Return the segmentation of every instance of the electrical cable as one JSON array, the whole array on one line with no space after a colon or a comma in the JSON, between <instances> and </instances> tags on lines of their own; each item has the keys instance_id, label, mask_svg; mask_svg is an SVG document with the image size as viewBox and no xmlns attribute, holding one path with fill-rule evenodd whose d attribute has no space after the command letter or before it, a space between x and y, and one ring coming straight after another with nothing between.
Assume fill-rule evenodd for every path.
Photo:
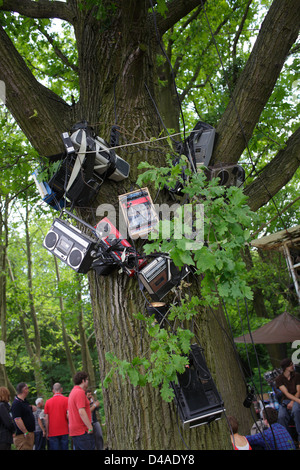
<instances>
[{"instance_id":1,"label":"electrical cable","mask_svg":"<svg viewBox=\"0 0 300 470\"><path fill-rule=\"evenodd\" d=\"M272 201L280 219L285 229L287 230L276 203L273 197L260 175L257 171L254 163L248 143L245 132L237 106L232 92L230 87L225 68L220 54L219 49L214 36L207 13L202 0L201 3L205 16L217 53L224 75L229 92L238 120L239 124L245 143L246 148L256 176L260 179L269 196Z\"/></svg>"},{"instance_id":2,"label":"electrical cable","mask_svg":"<svg viewBox=\"0 0 300 470\"><path fill-rule=\"evenodd\" d=\"M170 60L165 50L161 41L157 25L155 8L154 9L152 0L149 0L152 11L156 35L157 37L158 43L170 67L171 73L176 95L178 102L181 115L183 124L184 141L185 139L185 121L181 104L176 84L175 76L174 75L174 71Z\"/></svg>"}]
</instances>

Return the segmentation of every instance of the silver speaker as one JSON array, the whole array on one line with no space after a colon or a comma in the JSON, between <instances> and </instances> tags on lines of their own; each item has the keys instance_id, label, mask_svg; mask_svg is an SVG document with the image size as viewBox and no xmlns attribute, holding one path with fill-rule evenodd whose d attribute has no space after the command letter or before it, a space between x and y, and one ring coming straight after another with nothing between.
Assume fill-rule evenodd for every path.
<instances>
[{"instance_id":1,"label":"silver speaker","mask_svg":"<svg viewBox=\"0 0 300 470\"><path fill-rule=\"evenodd\" d=\"M91 238L72 225L60 219L55 219L43 242L43 246L50 252L78 273L85 273L90 269L96 253L96 241Z\"/></svg>"}]
</instances>

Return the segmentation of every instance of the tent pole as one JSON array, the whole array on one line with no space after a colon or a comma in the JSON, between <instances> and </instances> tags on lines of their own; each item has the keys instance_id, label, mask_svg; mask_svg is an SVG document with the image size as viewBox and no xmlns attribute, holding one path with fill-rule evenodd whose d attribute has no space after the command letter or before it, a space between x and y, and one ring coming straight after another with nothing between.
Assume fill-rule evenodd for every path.
<instances>
[{"instance_id":1,"label":"tent pole","mask_svg":"<svg viewBox=\"0 0 300 470\"><path fill-rule=\"evenodd\" d=\"M289 270L291 274L294 284L296 292L298 299L299 305L300 303L300 290L298 281L296 273L294 267L292 259L290 254L289 249L286 243L283 243L283 249L287 264Z\"/></svg>"}]
</instances>

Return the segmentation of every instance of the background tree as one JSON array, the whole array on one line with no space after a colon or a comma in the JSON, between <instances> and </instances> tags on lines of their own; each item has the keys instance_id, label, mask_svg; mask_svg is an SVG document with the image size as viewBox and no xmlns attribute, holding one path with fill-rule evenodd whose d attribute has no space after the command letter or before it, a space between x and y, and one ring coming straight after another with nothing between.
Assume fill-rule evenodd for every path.
<instances>
[{"instance_id":1,"label":"background tree","mask_svg":"<svg viewBox=\"0 0 300 470\"><path fill-rule=\"evenodd\" d=\"M160 1L152 5L141 0L124 2L91 0L84 2L78 0L58 1L2 0L0 9L6 13L1 17L0 42L0 79L6 83L6 105L35 149L42 157L62 151L60 134L77 121L87 119L95 128L98 134L107 139L112 125L118 123L121 129L120 140L124 143L147 140L160 135L162 123L152 102L161 104L157 55L161 53L160 40L182 19L198 8L197 13L199 25L208 25L207 15L223 17L224 25L230 16L240 13L237 22L243 30L252 5L246 1L239 10L236 2L221 2L189 0ZM264 2L268 10L249 58L242 57L245 66L234 72L230 96L221 101L217 124L218 137L213 156L214 163L239 161L271 96L284 64L291 51L299 32L299 9L297 0ZM106 417L108 424L108 446L115 448L159 448L178 449L185 446L176 432L176 418L172 404L162 402L158 392L150 386L134 388L116 376L109 389L104 392ZM112 351L129 362L147 342L140 324L133 314L143 310L144 303L133 281L116 275L106 279L98 278L92 273L89 278L97 347L102 379L108 371L105 352ZM223 312L219 309L214 318L205 311L198 320L198 326L209 364L225 401L247 426L240 405L244 389L231 345L226 338L220 324L225 328ZM245 190L249 197L249 206L255 210L268 202L292 177L299 165L299 132L295 123L286 143L259 173L253 164L254 179ZM63 75L67 84L76 75L73 84L73 98L67 93L63 98L64 86L53 73L47 88L40 80L45 70L40 70L36 63L31 63L33 45L24 46L24 37L38 39L37 28L43 36L44 46L53 39L47 31L50 18L58 18L72 25L78 57L75 64L74 49L71 55L64 53L62 40L60 49L53 41L53 51L58 52L66 69ZM132 151L127 150L119 152L131 165L130 182L119 185L105 183L94 205L110 200L117 200L117 195L128 190L137 177L137 163L143 160L159 167L164 164L165 152L151 151L151 147L139 147ZM229 444L226 423L213 423L214 431L206 427L193 432L185 431L183 437L189 448L226 448ZM95 213L91 207L81 211L81 216L90 221ZM179 117L176 99L168 100L173 115ZM237 60L236 45L240 36L236 34L231 56ZM205 79L210 87L214 83L208 73ZM184 29L193 24L190 16ZM222 24L218 19L214 32ZM212 35L207 42L216 41ZM20 13L20 17L8 12ZM221 356L214 355L217 349Z\"/></svg>"}]
</instances>

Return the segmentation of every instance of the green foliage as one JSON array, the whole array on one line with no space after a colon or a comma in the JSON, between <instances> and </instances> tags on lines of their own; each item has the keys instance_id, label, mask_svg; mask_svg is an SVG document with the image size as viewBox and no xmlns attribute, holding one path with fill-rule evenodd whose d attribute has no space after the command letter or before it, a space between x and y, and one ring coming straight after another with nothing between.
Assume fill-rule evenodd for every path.
<instances>
[{"instance_id":1,"label":"green foliage","mask_svg":"<svg viewBox=\"0 0 300 470\"><path fill-rule=\"evenodd\" d=\"M131 383L135 386L143 386L150 382L154 388L159 387L162 398L166 401L171 401L174 396L173 390L170 386L170 382L177 381L177 373L183 373L185 368L188 363L188 354L193 333L187 329L178 328L175 333L164 328L155 321L154 316L147 317L140 313L134 316L145 324L147 333L151 339L150 346L150 355L149 360L144 357L136 357L131 361L121 360L111 353L106 353L106 359L113 365L105 379L104 386L108 386L112 379L113 374L117 371L123 378L128 377ZM190 302L186 298L181 306L175 306L170 310L169 320L191 318L193 314L199 314L195 309L197 302L197 298L193 297Z\"/></svg>"},{"instance_id":2,"label":"green foliage","mask_svg":"<svg viewBox=\"0 0 300 470\"><path fill-rule=\"evenodd\" d=\"M250 210L246 203L247 199L242 189L233 186L228 188L219 185L217 180L207 181L204 172L193 173L189 170L185 170L190 182L181 191L187 195L192 206L199 211L199 204L203 205L203 227L204 237L202 246L195 240L191 241L184 237L177 239L174 235L174 223L170 223L171 234L168 240L161 238L164 232L162 221L158 239L144 246L146 254L153 252L168 252L177 266L187 264L196 267L196 274L204 275L201 284L203 306L217 304L221 295L229 304L239 298L252 298L251 292L246 283L246 272L244 263L239 261L239 254L241 249L250 238L250 231L255 215ZM143 185L153 179L156 189L166 184L172 187L177 179L182 180L179 175L186 163L183 158L175 168L165 167L157 168L146 163L140 167L149 169L139 177L138 184ZM188 245L190 250L185 249Z\"/></svg>"},{"instance_id":3,"label":"green foliage","mask_svg":"<svg viewBox=\"0 0 300 470\"><path fill-rule=\"evenodd\" d=\"M108 3L101 0L79 0L79 6L81 10L90 10L94 8L95 13L94 14L95 18L101 22L101 27L103 31L110 25L112 16L117 10L117 5L113 2Z\"/></svg>"},{"instance_id":4,"label":"green foliage","mask_svg":"<svg viewBox=\"0 0 300 470\"><path fill-rule=\"evenodd\" d=\"M252 293L247 283L245 264L240 260L240 251L249 238L253 215L246 203L247 199L241 188L220 186L217 179L208 182L203 172L193 173L185 168L189 181L182 191L188 198L191 207L199 207L200 202L203 206L203 240L190 240L187 235L178 239L175 233L176 218L181 217L180 224L184 225L183 211L178 210L175 214L174 219L169 221L161 220L159 231L144 246L144 250L147 255L154 253L168 253L179 268L186 264L192 267L201 291L201 297L182 297L180 305L172 305L169 312L168 321L184 323L201 314L201 309L218 305L221 297L227 304L234 304L237 300L252 299ZM133 385L143 385L149 381L154 387L159 387L162 398L169 402L174 394L169 382L177 381L177 373L183 373L191 343L194 334L187 328L177 327L176 329L165 327L154 322L154 317L148 319L140 313L136 318L146 324L146 329L151 340L149 358L136 358L132 361L119 359L110 352L107 356L108 361L113 365L105 381L106 387L110 381L114 372L118 371L123 377L127 376ZM137 183L142 186L152 181L157 190L165 186L173 187L175 182L182 179L182 169L188 164L183 157L179 164L173 167L169 158L170 166L157 168L144 162L138 167L147 170L140 175ZM168 238L164 237L166 225L170 234Z\"/></svg>"},{"instance_id":5,"label":"green foliage","mask_svg":"<svg viewBox=\"0 0 300 470\"><path fill-rule=\"evenodd\" d=\"M72 26L65 22L53 19L37 19L29 18L7 12L0 12L1 24L5 25L5 30L9 35L18 51L24 58L28 67L36 78L61 97L71 104L75 100L79 97L79 85L77 69L78 62L76 41Z\"/></svg>"}]
</instances>

